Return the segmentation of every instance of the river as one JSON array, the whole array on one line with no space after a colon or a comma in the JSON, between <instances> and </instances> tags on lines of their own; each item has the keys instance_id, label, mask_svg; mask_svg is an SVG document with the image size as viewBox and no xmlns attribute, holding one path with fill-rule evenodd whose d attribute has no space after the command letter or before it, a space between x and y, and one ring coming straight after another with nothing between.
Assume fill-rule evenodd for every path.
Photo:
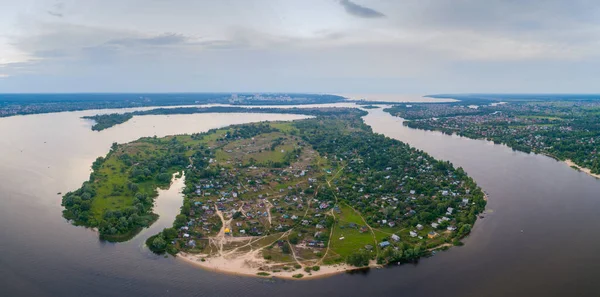
<instances>
[{"instance_id":1,"label":"river","mask_svg":"<svg viewBox=\"0 0 600 297\"><path fill-rule=\"evenodd\" d=\"M99 241L95 231L71 225L61 217L61 196L56 193L77 189L88 177L93 159L107 153L112 142L127 142L145 136L199 132L231 124L268 120L289 120L303 118L297 115L225 114L208 114L135 117L127 123L99 132L90 131L91 122L80 119L81 115L93 115L95 111L72 112L0 118L0 269L0 296L325 296L596 296L600 287L595 274L600 268L600 239L594 235L600 223L600 181L547 157L515 152L503 145L403 127L400 119L378 110L371 110L364 120L378 133L401 140L440 159L448 160L463 168L489 193L488 214L478 221L464 245L422 260L417 264L374 270L361 274L344 274L322 279L303 281L270 280L221 274L203 270L171 257L155 256L142 246L145 239L165 226L181 204L179 191L183 180L175 181L170 190L161 191L157 203L157 211L163 218L129 242L116 244Z\"/></svg>"}]
</instances>

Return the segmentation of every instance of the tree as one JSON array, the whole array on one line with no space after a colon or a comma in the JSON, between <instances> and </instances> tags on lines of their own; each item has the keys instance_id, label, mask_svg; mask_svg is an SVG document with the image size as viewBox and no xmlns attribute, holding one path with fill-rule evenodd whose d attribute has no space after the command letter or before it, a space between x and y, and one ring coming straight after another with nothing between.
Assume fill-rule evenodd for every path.
<instances>
[{"instance_id":1,"label":"tree","mask_svg":"<svg viewBox=\"0 0 600 297\"><path fill-rule=\"evenodd\" d=\"M367 252L361 251L360 252L356 252L348 256L346 260L347 263L356 267L361 267L368 266L369 264L370 256Z\"/></svg>"},{"instance_id":2,"label":"tree","mask_svg":"<svg viewBox=\"0 0 600 297\"><path fill-rule=\"evenodd\" d=\"M162 236L156 236L152 242L152 246L153 250L160 251L164 251L166 247L167 243L166 242Z\"/></svg>"},{"instance_id":3,"label":"tree","mask_svg":"<svg viewBox=\"0 0 600 297\"><path fill-rule=\"evenodd\" d=\"M165 239L169 240L173 240L173 239L177 238L178 235L176 230L173 228L165 228L162 233L165 238Z\"/></svg>"},{"instance_id":4,"label":"tree","mask_svg":"<svg viewBox=\"0 0 600 297\"><path fill-rule=\"evenodd\" d=\"M174 225L178 228L184 226L187 222L187 216L183 214L179 214L178 216L177 214Z\"/></svg>"}]
</instances>

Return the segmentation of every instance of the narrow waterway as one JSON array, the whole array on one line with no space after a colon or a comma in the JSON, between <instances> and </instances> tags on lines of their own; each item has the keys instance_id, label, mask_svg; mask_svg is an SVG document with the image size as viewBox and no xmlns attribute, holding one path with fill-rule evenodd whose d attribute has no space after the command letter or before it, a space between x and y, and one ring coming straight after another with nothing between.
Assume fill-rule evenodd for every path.
<instances>
[{"instance_id":1,"label":"narrow waterway","mask_svg":"<svg viewBox=\"0 0 600 297\"><path fill-rule=\"evenodd\" d=\"M544 156L525 154L489 142L411 129L402 125L402 120L378 110L370 110L365 120L375 131L408 143L440 159L448 160L465 169L490 195L488 214L477 222L472 234L465 241L465 246L453 248L412 265L373 270L363 274L348 274L308 281L268 280L219 274L197 268L170 257L155 256L142 246L145 238L170 225L182 202L180 192L184 179L175 180L169 190L161 190L155 210L162 216L158 222L127 243L116 244L99 241L95 231L71 225L61 217L60 193L75 189L89 176L91 162L97 157L106 154L112 142L126 142L145 136L200 132L227 125L264 120L290 120L303 118L295 115L227 114L205 114L137 117L126 123L101 132L90 131L90 122L81 120L79 116L97 113L93 111L0 118L0 249L0 296L322 296L597 296L600 286L596 280L596 273L600 268L600 239L593 235L600 224L600 181Z\"/></svg>"}]
</instances>

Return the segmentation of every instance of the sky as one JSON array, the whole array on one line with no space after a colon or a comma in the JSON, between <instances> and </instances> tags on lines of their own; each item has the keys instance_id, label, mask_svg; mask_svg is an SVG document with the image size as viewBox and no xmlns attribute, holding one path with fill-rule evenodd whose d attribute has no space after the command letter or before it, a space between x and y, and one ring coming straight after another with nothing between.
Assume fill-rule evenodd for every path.
<instances>
[{"instance_id":1,"label":"sky","mask_svg":"<svg viewBox=\"0 0 600 297\"><path fill-rule=\"evenodd\" d=\"M600 6L595 0L266 0L0 0L0 92L306 92L348 94L354 93L421 94L452 93L600 93Z\"/></svg>"}]
</instances>

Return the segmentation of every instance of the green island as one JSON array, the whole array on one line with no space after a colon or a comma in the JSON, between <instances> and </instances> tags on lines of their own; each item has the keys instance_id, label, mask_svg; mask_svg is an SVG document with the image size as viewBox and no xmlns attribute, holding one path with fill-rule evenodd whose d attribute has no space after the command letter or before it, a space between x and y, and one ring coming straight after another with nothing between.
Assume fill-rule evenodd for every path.
<instances>
[{"instance_id":1,"label":"green island","mask_svg":"<svg viewBox=\"0 0 600 297\"><path fill-rule=\"evenodd\" d=\"M375 105L374 105L368 104L370 105L365 105L361 106L362 108L367 109L376 109L380 108L379 106Z\"/></svg>"},{"instance_id":2,"label":"green island","mask_svg":"<svg viewBox=\"0 0 600 297\"><path fill-rule=\"evenodd\" d=\"M80 225L98 228L101 237L110 240L123 240L152 223L156 216L151 211L157 188L167 187L174 174L183 173L185 184L183 205L172 226L149 238L146 245L155 253L168 253L207 269L261 277L308 278L381 265L412 262L437 250L463 244L459 240L467 235L487 204L484 193L463 170L398 141L373 132L362 120L366 112L356 109L342 109L337 112L329 112L307 119L290 122L267 122L232 126L197 134L143 138L127 144L114 144L107 156L94 162L90 179L79 189L64 196L65 217Z\"/></svg>"},{"instance_id":3,"label":"green island","mask_svg":"<svg viewBox=\"0 0 600 297\"><path fill-rule=\"evenodd\" d=\"M101 131L126 122L135 116L154 115L175 115L188 114L211 113L255 113L296 114L318 116L329 115L333 115L346 112L345 108L322 107L318 108L261 108L257 107L253 108L229 106L215 106L211 107L188 107L166 108L159 108L148 110L123 113L117 113L101 115L87 116L81 118L92 120L95 122L92 126L92 130L97 131Z\"/></svg>"},{"instance_id":4,"label":"green island","mask_svg":"<svg viewBox=\"0 0 600 297\"><path fill-rule=\"evenodd\" d=\"M422 104L405 104L392 106L384 111L406 119L403 124L413 128L440 131L447 134L454 134L475 139L484 139L506 145L516 150L547 155L558 160L565 161L568 165L600 178L600 153L598 149L600 144L600 103L594 97L586 100L528 100L501 102L481 101L474 103Z\"/></svg>"}]
</instances>

